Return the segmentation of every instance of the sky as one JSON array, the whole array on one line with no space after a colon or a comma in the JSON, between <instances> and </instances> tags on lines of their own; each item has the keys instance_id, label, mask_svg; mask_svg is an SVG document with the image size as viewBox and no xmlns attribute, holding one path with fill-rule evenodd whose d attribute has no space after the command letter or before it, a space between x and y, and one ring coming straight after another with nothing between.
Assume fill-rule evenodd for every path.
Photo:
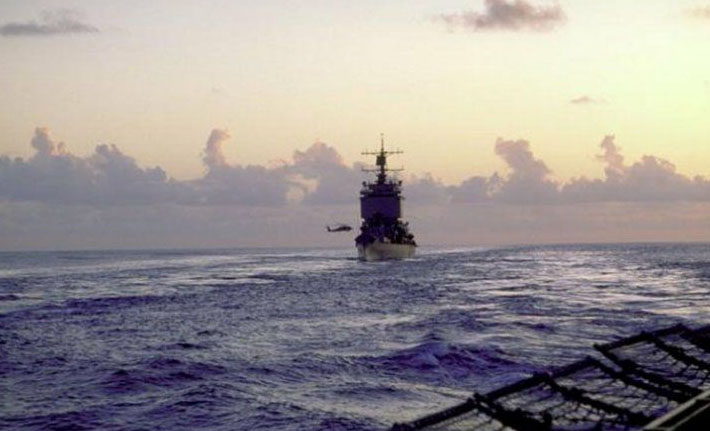
<instances>
[{"instance_id":1,"label":"sky","mask_svg":"<svg viewBox=\"0 0 710 431\"><path fill-rule=\"evenodd\" d=\"M710 54L710 0L621 0L611 2L524 0L259 1L6 1L0 2L0 249L22 249L350 245L351 237L321 234L324 222L355 222L362 163L372 163L359 152L376 147L381 132L390 146L406 151L391 164L404 167L406 212L420 243L481 245L551 242L640 241L710 241L710 145Z\"/></svg>"}]
</instances>

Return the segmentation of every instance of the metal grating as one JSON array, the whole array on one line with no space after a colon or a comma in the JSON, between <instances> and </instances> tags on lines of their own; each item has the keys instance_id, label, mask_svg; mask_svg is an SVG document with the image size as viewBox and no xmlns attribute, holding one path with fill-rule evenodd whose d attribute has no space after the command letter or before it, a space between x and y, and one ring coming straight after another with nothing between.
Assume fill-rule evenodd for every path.
<instances>
[{"instance_id":1,"label":"metal grating","mask_svg":"<svg viewBox=\"0 0 710 431\"><path fill-rule=\"evenodd\" d=\"M551 372L538 374L486 394L475 393L463 403L408 423L395 424L391 431L437 430L442 431L507 431L511 430L530 431L544 430L571 431L641 430L645 425L705 391L710 390L710 326L692 330L681 324L653 332L646 332L611 343L594 346L605 357L600 359L589 357Z\"/></svg>"}]
</instances>

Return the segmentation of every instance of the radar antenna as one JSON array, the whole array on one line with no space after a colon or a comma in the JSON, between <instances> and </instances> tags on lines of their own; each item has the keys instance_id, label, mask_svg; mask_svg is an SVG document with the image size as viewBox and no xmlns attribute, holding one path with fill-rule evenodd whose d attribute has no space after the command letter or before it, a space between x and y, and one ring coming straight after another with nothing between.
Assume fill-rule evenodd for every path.
<instances>
[{"instance_id":1,"label":"radar antenna","mask_svg":"<svg viewBox=\"0 0 710 431\"><path fill-rule=\"evenodd\" d=\"M363 172L377 172L377 182L380 184L384 183L386 179L386 172L392 172L403 171L403 168L392 169L387 167L387 158L389 155L402 154L403 152L399 149L392 151L386 151L384 144L384 134L381 132L380 149L378 152L367 151L360 153L363 155L372 155L376 156L376 168L363 168Z\"/></svg>"}]
</instances>

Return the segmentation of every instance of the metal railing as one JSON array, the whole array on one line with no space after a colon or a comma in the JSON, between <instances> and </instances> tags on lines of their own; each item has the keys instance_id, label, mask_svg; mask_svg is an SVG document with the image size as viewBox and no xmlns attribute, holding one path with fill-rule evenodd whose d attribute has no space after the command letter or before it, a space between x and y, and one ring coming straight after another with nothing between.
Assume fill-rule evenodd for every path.
<instances>
[{"instance_id":1,"label":"metal railing","mask_svg":"<svg viewBox=\"0 0 710 431\"><path fill-rule=\"evenodd\" d=\"M394 424L392 431L438 430L505 431L566 431L641 430L646 425L704 392L710 390L710 325L696 329L677 325L657 331L646 332L614 342L594 346L604 356L598 359L591 356L548 373L540 373L485 394L476 393L460 404L410 422Z\"/></svg>"}]
</instances>

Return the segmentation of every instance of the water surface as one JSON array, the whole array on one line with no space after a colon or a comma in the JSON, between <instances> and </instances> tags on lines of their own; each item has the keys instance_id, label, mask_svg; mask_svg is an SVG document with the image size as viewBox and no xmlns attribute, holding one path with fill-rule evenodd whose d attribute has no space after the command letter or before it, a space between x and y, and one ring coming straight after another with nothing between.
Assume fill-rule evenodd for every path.
<instances>
[{"instance_id":1,"label":"water surface","mask_svg":"<svg viewBox=\"0 0 710 431\"><path fill-rule=\"evenodd\" d=\"M376 430L454 404L474 390L482 392L592 353L592 344L679 322L693 326L710 323L710 245L664 244L520 247L489 249L420 249L417 258L396 262L363 263L353 259L354 250L253 250L0 253L0 428L26 430L55 429L188 430Z\"/></svg>"}]
</instances>

